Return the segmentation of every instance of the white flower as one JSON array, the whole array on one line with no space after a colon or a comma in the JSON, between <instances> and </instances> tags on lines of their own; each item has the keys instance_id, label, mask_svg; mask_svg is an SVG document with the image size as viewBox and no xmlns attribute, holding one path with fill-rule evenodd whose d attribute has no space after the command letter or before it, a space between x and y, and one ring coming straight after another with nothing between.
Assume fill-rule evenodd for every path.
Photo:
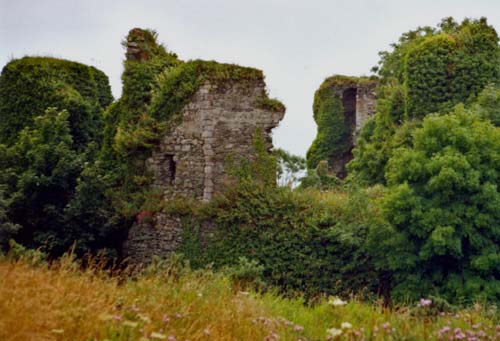
<instances>
[{"instance_id":1,"label":"white flower","mask_svg":"<svg viewBox=\"0 0 500 341\"><path fill-rule=\"evenodd\" d=\"M327 335L332 337L336 337L341 335L342 334L342 330L341 329L333 328L329 328L331 329L327 329Z\"/></svg>"},{"instance_id":2,"label":"white flower","mask_svg":"<svg viewBox=\"0 0 500 341\"><path fill-rule=\"evenodd\" d=\"M348 303L344 301L337 297L332 297L328 302L328 304L335 306L342 306L347 304Z\"/></svg>"},{"instance_id":3,"label":"white flower","mask_svg":"<svg viewBox=\"0 0 500 341\"><path fill-rule=\"evenodd\" d=\"M352 324L348 322L342 322L341 324L341 328L344 329L348 329L352 328Z\"/></svg>"},{"instance_id":4,"label":"white flower","mask_svg":"<svg viewBox=\"0 0 500 341\"><path fill-rule=\"evenodd\" d=\"M150 337L154 339L158 339L162 340L167 339L166 335L156 332L152 332L150 336Z\"/></svg>"}]
</instances>

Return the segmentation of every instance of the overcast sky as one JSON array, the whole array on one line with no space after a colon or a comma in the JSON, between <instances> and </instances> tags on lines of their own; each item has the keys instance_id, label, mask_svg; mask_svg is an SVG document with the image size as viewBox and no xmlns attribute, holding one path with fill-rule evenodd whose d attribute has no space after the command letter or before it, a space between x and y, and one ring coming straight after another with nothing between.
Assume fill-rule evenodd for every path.
<instances>
[{"instance_id":1,"label":"overcast sky","mask_svg":"<svg viewBox=\"0 0 500 341\"><path fill-rule=\"evenodd\" d=\"M125 55L120 43L132 27L153 28L159 33L159 40L183 59L205 59L256 67L264 71L271 97L279 98L288 108L282 124L274 132L274 145L304 156L316 133L316 126L312 118L312 104L314 92L326 77L333 74L370 75L370 70L378 61L378 51L387 49L403 32L425 25L435 26L443 17L452 16L457 18L486 16L495 29L500 30L500 0L353 0L347 1L241 0L132 0L0 0L0 68L10 60L27 55L48 55L72 60L96 66L109 76L114 96L119 97L121 90L122 61Z\"/></svg>"}]
</instances>

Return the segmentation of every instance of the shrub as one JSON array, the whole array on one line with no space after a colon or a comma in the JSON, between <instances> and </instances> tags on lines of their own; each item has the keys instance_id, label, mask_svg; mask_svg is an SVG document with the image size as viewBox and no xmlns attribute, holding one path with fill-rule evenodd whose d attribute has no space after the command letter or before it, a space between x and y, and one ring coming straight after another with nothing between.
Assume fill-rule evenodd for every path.
<instances>
[{"instance_id":1,"label":"shrub","mask_svg":"<svg viewBox=\"0 0 500 341\"><path fill-rule=\"evenodd\" d=\"M364 191L350 196L341 192L320 193L316 191L293 191L284 187L271 188L263 184L250 181L242 181L204 206L187 215L190 218L184 220L183 244L180 249L191 261L192 265L201 265L213 262L216 267L236 264L240 256L255 260L264 267L263 277L266 282L278 286L285 292L300 292L310 297L323 293L337 294L364 293L376 291L378 283L378 273L365 249L365 241L370 230L385 224L370 200L377 195L376 191Z\"/></svg>"},{"instance_id":2,"label":"shrub","mask_svg":"<svg viewBox=\"0 0 500 341\"><path fill-rule=\"evenodd\" d=\"M403 123L414 120L410 125L415 125L427 115L436 112L447 112L459 103L472 103L486 85L499 82L500 72L500 48L498 44L499 37L493 27L488 25L485 18L475 20L465 19L460 25L451 18L445 18L437 28L423 27L403 34L397 43L393 44L393 50L381 52L380 68L376 68L381 79L377 90L378 102L374 119L364 127L353 151L354 159L348 166L354 181L365 184L386 183L383 175L388 161L395 149L401 146L400 141L395 140L394 134ZM484 103L486 94L480 100Z\"/></svg>"},{"instance_id":3,"label":"shrub","mask_svg":"<svg viewBox=\"0 0 500 341\"><path fill-rule=\"evenodd\" d=\"M482 298L494 300L500 299L500 278L499 274L500 240L500 193L498 189L500 182L500 130L487 121L481 120L480 116L459 106L450 114L441 116L432 115L425 118L422 127L415 130L412 146L397 149L389 160L386 175L390 191L384 201L385 215L398 233L397 242L400 246L392 246L393 251L399 249L403 254L394 252L389 254L393 258L391 266L396 272L398 283L394 292L396 296L409 296L414 298L430 294L441 295L453 302Z\"/></svg>"}]
</instances>

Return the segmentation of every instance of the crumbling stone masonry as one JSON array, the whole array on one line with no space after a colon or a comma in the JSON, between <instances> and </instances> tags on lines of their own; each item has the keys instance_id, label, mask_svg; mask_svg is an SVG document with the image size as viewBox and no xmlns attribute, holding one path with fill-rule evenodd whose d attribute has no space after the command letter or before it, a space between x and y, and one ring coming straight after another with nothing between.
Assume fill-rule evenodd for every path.
<instances>
[{"instance_id":1,"label":"crumbling stone masonry","mask_svg":"<svg viewBox=\"0 0 500 341\"><path fill-rule=\"evenodd\" d=\"M376 101L375 88L378 82L374 81L367 81L354 84L345 84L337 90L341 93L344 110L345 123L349 128L350 132L349 139L350 147L349 151L330 163L334 165L333 172L343 179L347 174L345 169L346 165L353 159L352 150L356 144L356 138L366 122L375 112ZM331 156L334 158L337 156Z\"/></svg>"},{"instance_id":2,"label":"crumbling stone masonry","mask_svg":"<svg viewBox=\"0 0 500 341\"><path fill-rule=\"evenodd\" d=\"M223 84L212 84L208 82L202 85L182 111L182 122L165 135L146 162L147 167L154 175L153 187L162 191L165 200L181 197L207 201L223 189L227 179L225 168L228 157L247 159L253 157L253 139L256 131L260 131L268 144L268 149L272 148L271 130L276 127L284 115L283 111L264 109L261 104L262 99L267 98L264 80L246 81L229 80ZM132 264L147 263L152 256L166 256L177 248L180 243L181 225L179 219L162 213L151 214L144 212L130 230L123 251Z\"/></svg>"},{"instance_id":3,"label":"crumbling stone masonry","mask_svg":"<svg viewBox=\"0 0 500 341\"><path fill-rule=\"evenodd\" d=\"M348 146L347 150L330 155L328 161L331 171L340 178L344 178L347 174L346 169L346 165L353 159L352 150L356 144L356 139L360 131L371 116L375 113L376 101L376 93L377 79L363 77L333 76L326 79L318 91L331 90L329 93L341 99L343 108L344 124L348 130L347 139Z\"/></svg>"}]
</instances>

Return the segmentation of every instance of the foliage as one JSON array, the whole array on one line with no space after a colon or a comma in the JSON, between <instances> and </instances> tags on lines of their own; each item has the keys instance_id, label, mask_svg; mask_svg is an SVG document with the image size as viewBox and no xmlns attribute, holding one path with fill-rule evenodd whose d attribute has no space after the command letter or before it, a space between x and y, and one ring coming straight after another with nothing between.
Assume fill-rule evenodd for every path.
<instances>
[{"instance_id":1,"label":"foliage","mask_svg":"<svg viewBox=\"0 0 500 341\"><path fill-rule=\"evenodd\" d=\"M20 228L20 226L11 222L7 214L9 203L4 197L4 192L0 187L0 254L7 248L8 242L15 234Z\"/></svg>"},{"instance_id":2,"label":"foliage","mask_svg":"<svg viewBox=\"0 0 500 341\"><path fill-rule=\"evenodd\" d=\"M277 157L271 153L268 152L265 139L260 129L257 129L253 137L253 158L247 159L236 158L234 155L230 155L226 158L225 171L229 176L234 178L235 185L238 182L256 182L272 188L276 187L276 176L278 173Z\"/></svg>"},{"instance_id":3,"label":"foliage","mask_svg":"<svg viewBox=\"0 0 500 341\"><path fill-rule=\"evenodd\" d=\"M78 340L97 339L120 340L139 339L146 336L151 339L204 340L211 338L218 340L242 340L265 339L296 340L300 338L312 340L325 340L335 329L340 330L342 338L379 340L398 339L433 340L465 335L494 339L499 321L495 307L478 305L449 314L445 312L430 316L424 314L429 307L403 306L387 309L380 305L353 299L343 305L337 306L330 304L335 300L324 298L320 299L313 305L306 305L301 298L284 298L271 291L261 294L250 291L236 291L227 277L209 270L199 271L170 271L168 267L161 273L139 276L135 280L114 276L102 270L100 262L88 261L93 265L82 269L66 258L47 266L33 267L24 261L0 260L0 306L2 310L0 321L5 327L0 330L0 339L58 339ZM429 308L434 309L434 300Z\"/></svg>"},{"instance_id":4,"label":"foliage","mask_svg":"<svg viewBox=\"0 0 500 341\"><path fill-rule=\"evenodd\" d=\"M369 203L376 193L363 192L349 196L342 192L320 193L316 191L293 191L285 187L270 188L263 183L248 181L239 182L201 208L187 214L191 218L185 220L184 235L189 237L189 249L182 246L180 250L195 264L206 264L212 261L216 267L235 264L239 257L245 257L259 262L264 268L264 280L286 292L301 292L310 297L322 292L335 294L376 290L378 275L364 249L364 244L369 230L385 224L375 208ZM208 230L200 229L204 221L209 221L212 227ZM198 247L194 247L194 235L197 235Z\"/></svg>"},{"instance_id":5,"label":"foliage","mask_svg":"<svg viewBox=\"0 0 500 341\"><path fill-rule=\"evenodd\" d=\"M64 211L71 198L84 161L83 155L79 155L73 148L73 140L70 132L67 111L58 111L53 108L49 108L44 115L36 117L32 128L26 127L19 134L18 140L11 146L2 148L3 152L1 156L3 164L0 171L0 182L6 186L9 202L8 214L11 220L22 227L18 234L18 240L29 247L36 247L46 244L48 250L57 250L62 253L72 244L74 235L65 229L64 216Z\"/></svg>"},{"instance_id":6,"label":"foliage","mask_svg":"<svg viewBox=\"0 0 500 341\"><path fill-rule=\"evenodd\" d=\"M385 175L387 179L390 191L384 202L385 213L398 235L393 238L399 246L390 246L392 250L402 250L402 254L395 252L390 253L390 266L395 272L397 285L394 290L394 295L416 298L428 294L442 295L451 301L457 301L481 298L492 300L500 300L499 250L500 240L500 193L498 189L500 182L500 130L487 121L481 120L478 114L459 106L449 115L430 115L424 119L422 127L414 130L412 146L397 149L389 160Z\"/></svg>"},{"instance_id":7,"label":"foliage","mask_svg":"<svg viewBox=\"0 0 500 341\"><path fill-rule=\"evenodd\" d=\"M47 266L47 254L38 249L29 249L17 243L11 239L8 244L9 244L9 249L6 258L9 261L21 261L32 266Z\"/></svg>"},{"instance_id":8,"label":"foliage","mask_svg":"<svg viewBox=\"0 0 500 341\"><path fill-rule=\"evenodd\" d=\"M277 176L278 185L282 186L293 187L300 181L301 177L306 168L306 160L302 157L292 154L280 148L273 149L273 153L276 158L278 171Z\"/></svg>"},{"instance_id":9,"label":"foliage","mask_svg":"<svg viewBox=\"0 0 500 341\"><path fill-rule=\"evenodd\" d=\"M478 95L477 100L472 106L473 110L478 112L483 118L488 119L496 126L500 126L500 87L492 85L489 85Z\"/></svg>"},{"instance_id":10,"label":"foliage","mask_svg":"<svg viewBox=\"0 0 500 341\"><path fill-rule=\"evenodd\" d=\"M329 170L328 164L326 160L322 160L317 165L316 169L308 169L306 176L301 179L300 188L314 188L320 190L329 190L334 189L340 187L341 181L334 173Z\"/></svg>"},{"instance_id":11,"label":"foliage","mask_svg":"<svg viewBox=\"0 0 500 341\"><path fill-rule=\"evenodd\" d=\"M35 116L43 115L47 107L55 107L59 110L67 109L69 115L70 128L76 149L82 148L91 141L99 140L100 132L102 124L101 120L102 110L113 100L107 76L98 69L74 62L46 57L25 57L10 62L3 68L0 78L0 116L3 120L0 124L0 143L13 144L22 128L33 125Z\"/></svg>"},{"instance_id":12,"label":"foliage","mask_svg":"<svg viewBox=\"0 0 500 341\"><path fill-rule=\"evenodd\" d=\"M245 257L240 257L235 265L224 268L224 273L232 280L233 284L236 288L241 290L252 289L260 289L264 287L266 283L262 280L264 268L258 261L254 260L249 260Z\"/></svg>"},{"instance_id":13,"label":"foliage","mask_svg":"<svg viewBox=\"0 0 500 341\"><path fill-rule=\"evenodd\" d=\"M438 28L422 27L402 35L398 42L392 45L394 50L381 52L380 67L375 69L380 77L380 83L377 90L378 102L374 120L364 127L353 151L354 159L348 167L353 179L357 182L367 184L384 183L384 169L395 148L401 146L401 141L396 141L395 135L401 125L410 120L414 126L427 115L434 112L447 112L459 103L472 103L486 85L498 82L500 75L500 48L498 44L498 36L493 27L488 25L485 17L477 20L466 19L460 24L449 18L444 18ZM486 101L484 93L482 101Z\"/></svg>"}]
</instances>

